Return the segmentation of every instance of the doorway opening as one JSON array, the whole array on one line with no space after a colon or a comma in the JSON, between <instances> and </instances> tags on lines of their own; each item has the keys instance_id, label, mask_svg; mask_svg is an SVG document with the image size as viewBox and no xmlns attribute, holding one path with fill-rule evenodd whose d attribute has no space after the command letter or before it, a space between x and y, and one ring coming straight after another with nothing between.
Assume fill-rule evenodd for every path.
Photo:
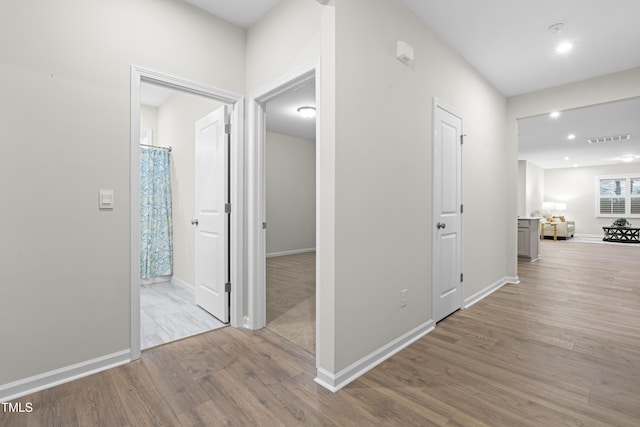
<instances>
[{"instance_id":1,"label":"doorway opening","mask_svg":"<svg viewBox=\"0 0 640 427\"><path fill-rule=\"evenodd\" d=\"M319 195L318 136L320 113L318 74L319 61L315 61L287 75L250 97L249 106L249 187L248 231L249 281L248 327L257 330L266 326L310 352L317 354L317 293L320 285L317 280L317 268L322 252L315 244L320 234L318 223ZM298 107L315 106L318 113L315 119L315 126L306 137L293 136L279 127L276 110L283 107L290 123L310 123L300 116ZM296 226L297 232L290 232Z\"/></svg>"},{"instance_id":2,"label":"doorway opening","mask_svg":"<svg viewBox=\"0 0 640 427\"><path fill-rule=\"evenodd\" d=\"M242 96L134 66L132 70L131 103L131 202L131 359L139 359L141 348L146 348L220 327L229 322L238 327L242 318L242 149ZM202 200L198 196L198 182L212 182L211 171L220 169L219 164L225 164L224 179L215 178L215 191L207 190L207 194L215 193L219 206L208 203L206 213L220 214L223 219L221 228L208 233L223 244L205 246L207 256L217 253L215 269L209 261L201 269L203 248L197 245L200 225L195 213ZM141 220L148 192L157 185L140 186L148 181L141 171L160 169L160 181L165 180L170 198L161 206L169 206L168 216L150 219L152 225L148 238L146 226ZM199 282L221 292L226 311L220 315L197 293ZM152 228L164 223L158 234L161 241L155 245ZM151 156L154 163L160 157L161 163L146 165ZM203 280L201 271L214 272ZM149 208L156 216L157 204ZM164 257L159 267L153 263ZM210 147L202 150L203 141ZM146 249L149 240L152 244Z\"/></svg>"},{"instance_id":3,"label":"doorway opening","mask_svg":"<svg viewBox=\"0 0 640 427\"><path fill-rule=\"evenodd\" d=\"M209 170L218 166L212 161L199 159L200 123L212 114L225 108L221 101L142 81L141 87L140 123L141 133L141 163L140 167L141 185L141 257L141 313L141 350L221 327L228 323L228 307L224 310L211 308L207 303L207 298L200 295L194 287L197 281L198 231L204 227L198 226L194 209L194 200L200 200L196 195L197 180L200 175L210 176ZM221 190L226 188L227 179L217 178L213 184ZM224 275L223 283L228 282L228 269L225 264L220 273ZM194 169L194 163L203 167Z\"/></svg>"},{"instance_id":4,"label":"doorway opening","mask_svg":"<svg viewBox=\"0 0 640 427\"><path fill-rule=\"evenodd\" d=\"M308 80L280 94L266 103L265 165L266 272L266 327L311 353L315 353L315 294L316 290L315 275L316 245L316 161L315 86L315 80ZM299 113L299 109L306 114L305 109L310 113L307 117Z\"/></svg>"}]
</instances>

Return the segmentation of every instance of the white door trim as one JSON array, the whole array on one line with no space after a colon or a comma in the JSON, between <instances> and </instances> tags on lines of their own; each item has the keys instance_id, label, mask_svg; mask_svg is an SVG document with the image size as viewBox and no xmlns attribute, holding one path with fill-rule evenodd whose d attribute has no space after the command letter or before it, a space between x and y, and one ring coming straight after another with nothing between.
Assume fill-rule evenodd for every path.
<instances>
[{"instance_id":1,"label":"white door trim","mask_svg":"<svg viewBox=\"0 0 640 427\"><path fill-rule=\"evenodd\" d=\"M139 169L140 156L139 151L140 125L140 88L143 81L211 98L230 105L231 140L230 161L231 161L230 180L231 189L230 200L232 206L231 215L230 239L231 251L230 257L231 299L231 326L240 327L243 323L244 282L243 275L243 240L244 182L243 178L244 168L244 100L242 95L198 83L148 69L132 65L131 70L131 79L130 178L130 222L131 264L130 277L131 311L131 360L140 358L140 283L139 272L140 268L139 251L140 246L139 237L140 184Z\"/></svg>"},{"instance_id":2,"label":"white door trim","mask_svg":"<svg viewBox=\"0 0 640 427\"><path fill-rule=\"evenodd\" d=\"M437 292L436 281L438 280L433 262L437 248L436 223L436 219L438 215L435 202L436 192L436 181L435 177L436 165L436 155L435 151L436 143L436 114L438 107L461 119L462 126L461 131L464 132L464 115L459 111L449 106L434 96L432 106L432 169L434 173L432 185L432 255L431 263L432 267L432 316L435 316L435 305L438 299L436 296ZM460 256L458 260L461 274L464 268L464 215L460 214L460 221L459 237L460 247ZM460 170L459 175L460 201L463 205L463 164L463 147L460 148ZM461 300L460 307L462 310L464 303L464 282L462 281L460 285Z\"/></svg>"},{"instance_id":3,"label":"white door trim","mask_svg":"<svg viewBox=\"0 0 640 427\"><path fill-rule=\"evenodd\" d=\"M247 230L248 258L248 286L246 327L254 330L263 328L266 324L266 233L262 225L265 220L265 115L264 107L267 102L287 90L304 82L315 79L316 89L316 107L317 111L316 122L316 267L321 256L319 218L320 218L319 187L321 181L319 175L321 170L319 166L320 116L321 118L319 73L320 61L316 59L266 86L250 94L248 101L248 192L247 205L248 226ZM318 295L319 284L318 277L319 268L316 268L316 306L319 302ZM318 314L320 310L316 307L316 338L318 335ZM318 345L315 352L318 354Z\"/></svg>"}]
</instances>

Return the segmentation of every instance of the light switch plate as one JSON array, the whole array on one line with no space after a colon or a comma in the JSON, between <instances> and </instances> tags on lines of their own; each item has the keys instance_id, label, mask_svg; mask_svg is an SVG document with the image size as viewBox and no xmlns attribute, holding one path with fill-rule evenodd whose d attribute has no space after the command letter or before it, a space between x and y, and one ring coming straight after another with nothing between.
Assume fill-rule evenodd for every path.
<instances>
[{"instance_id":1,"label":"light switch plate","mask_svg":"<svg viewBox=\"0 0 640 427\"><path fill-rule=\"evenodd\" d=\"M99 209L113 209L114 205L114 189L99 189Z\"/></svg>"}]
</instances>

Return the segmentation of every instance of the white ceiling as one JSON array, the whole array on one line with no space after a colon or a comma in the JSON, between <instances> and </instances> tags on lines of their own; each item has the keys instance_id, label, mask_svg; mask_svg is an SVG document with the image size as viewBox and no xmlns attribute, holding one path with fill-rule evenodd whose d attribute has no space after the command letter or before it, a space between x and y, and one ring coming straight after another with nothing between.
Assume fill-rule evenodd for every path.
<instances>
[{"instance_id":1,"label":"white ceiling","mask_svg":"<svg viewBox=\"0 0 640 427\"><path fill-rule=\"evenodd\" d=\"M640 0L547 0L525 1L503 0L401 0L449 45L460 54L506 97L582 80L640 66ZM583 166L615 162L613 158L620 157L622 148L628 149L626 154L640 155L640 149L635 147L639 140L636 123L638 115L633 104L622 103L617 110L613 105L597 106L584 111L565 112L556 122L547 121L545 116L519 121L521 159L528 159L542 167L567 167L564 157L570 157L569 163ZM276 4L280 0L184 0L243 28L248 28ZM577 143L588 137L626 133L633 133L633 140L624 147L610 144L586 148ZM268 126L275 122L278 132L294 134L286 129L287 115L274 102L269 107ZM574 48L568 54L560 55L554 51L558 43L565 40L573 42ZM295 100L295 94L285 94L288 111L291 105L302 105L306 100ZM571 144L562 140L569 127L577 137ZM566 24L561 32L553 33L546 28L558 22ZM618 110L624 108L631 108L626 113ZM313 133L311 128L306 131L308 135Z\"/></svg>"},{"instance_id":2,"label":"white ceiling","mask_svg":"<svg viewBox=\"0 0 640 427\"><path fill-rule=\"evenodd\" d=\"M411 9L448 44L458 52L507 97L582 80L640 66L640 0L540 0L530 1L498 0L402 0ZM555 52L556 45L565 40L574 43L573 51L562 55ZM564 30L557 34L546 30L551 24L565 22Z\"/></svg>"},{"instance_id":3,"label":"white ceiling","mask_svg":"<svg viewBox=\"0 0 640 427\"><path fill-rule=\"evenodd\" d=\"M505 96L512 96L612 73L640 66L640 0L547 0L525 1L501 0L402 0L413 11L449 45L457 51ZM550 120L547 115L519 121L519 154L521 160L529 160L542 168L553 168L620 163L620 157L627 155L640 155L638 121L640 114L637 101L598 106L566 112L556 120ZM631 132L633 140L623 143L612 143L595 146L587 144L585 139L596 136L607 136ZM559 54L554 50L561 41L571 41L575 47L567 54ZM559 21L565 24L562 32L554 33L546 28ZM570 142L565 138L570 133L575 133L576 139Z\"/></svg>"},{"instance_id":4,"label":"white ceiling","mask_svg":"<svg viewBox=\"0 0 640 427\"><path fill-rule=\"evenodd\" d=\"M281 0L183 0L193 5L225 20L237 26L244 28L248 28L256 22L267 12L277 4Z\"/></svg>"},{"instance_id":5,"label":"white ceiling","mask_svg":"<svg viewBox=\"0 0 640 427\"><path fill-rule=\"evenodd\" d=\"M554 168L579 167L622 163L622 158L628 156L639 156L632 162L640 164L640 97L632 99L565 111L556 118L551 118L549 114L518 120L519 144L519 159L529 161L540 167L547 169ZM612 136L631 133L631 140L625 141L590 144L586 141L591 138ZM570 133L576 136L572 141L567 138Z\"/></svg>"},{"instance_id":6,"label":"white ceiling","mask_svg":"<svg viewBox=\"0 0 640 427\"><path fill-rule=\"evenodd\" d=\"M305 119L298 113L297 108L304 106L316 107L315 96L315 81L307 81L304 85L293 88L288 91L281 94L276 98L268 102L266 106L266 126L267 130L310 140L315 141L315 119Z\"/></svg>"}]
</instances>

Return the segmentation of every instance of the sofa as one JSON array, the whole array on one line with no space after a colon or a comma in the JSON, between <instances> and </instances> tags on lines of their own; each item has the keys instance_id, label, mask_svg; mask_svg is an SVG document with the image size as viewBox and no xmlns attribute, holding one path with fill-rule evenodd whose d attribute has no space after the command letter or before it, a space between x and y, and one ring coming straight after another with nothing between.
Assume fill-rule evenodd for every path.
<instances>
[{"instance_id":1,"label":"sofa","mask_svg":"<svg viewBox=\"0 0 640 427\"><path fill-rule=\"evenodd\" d=\"M556 230L556 235L558 239L567 239L574 236L575 230L575 222L567 220L561 216L559 217L554 217L542 218L540 222L541 224L540 237L553 239L554 233L554 226L550 223L555 223Z\"/></svg>"}]
</instances>

